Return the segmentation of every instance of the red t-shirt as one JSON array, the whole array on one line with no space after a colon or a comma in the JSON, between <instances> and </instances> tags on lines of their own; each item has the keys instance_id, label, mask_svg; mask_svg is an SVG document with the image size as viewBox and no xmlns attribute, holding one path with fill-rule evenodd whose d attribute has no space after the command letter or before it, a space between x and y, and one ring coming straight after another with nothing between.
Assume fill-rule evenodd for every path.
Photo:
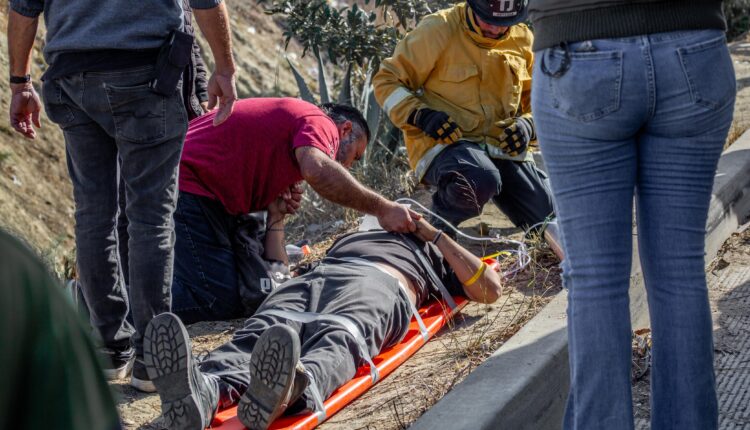
<instances>
[{"instance_id":1,"label":"red t-shirt","mask_svg":"<svg viewBox=\"0 0 750 430\"><path fill-rule=\"evenodd\" d=\"M293 149L305 146L316 147L334 160L339 146L339 135L335 123L315 105L295 98L250 98L236 101L232 115L225 122L215 128L212 123L215 115L214 111L193 120L189 125L180 166L179 190L211 198L220 201L229 214L237 215L264 209L285 189L302 179Z\"/></svg>"}]
</instances>

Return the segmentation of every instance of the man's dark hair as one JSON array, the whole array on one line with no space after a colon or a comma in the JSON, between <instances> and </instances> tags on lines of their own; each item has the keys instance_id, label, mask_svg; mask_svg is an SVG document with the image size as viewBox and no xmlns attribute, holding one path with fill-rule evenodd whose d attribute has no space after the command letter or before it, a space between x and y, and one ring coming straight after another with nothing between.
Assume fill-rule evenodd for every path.
<instances>
[{"instance_id":1,"label":"man's dark hair","mask_svg":"<svg viewBox=\"0 0 750 430\"><path fill-rule=\"evenodd\" d=\"M351 106L342 104L329 103L320 104L320 109L335 122L338 124L347 120L359 126L365 134L368 142L370 141L371 136L369 127L365 118L359 110Z\"/></svg>"}]
</instances>

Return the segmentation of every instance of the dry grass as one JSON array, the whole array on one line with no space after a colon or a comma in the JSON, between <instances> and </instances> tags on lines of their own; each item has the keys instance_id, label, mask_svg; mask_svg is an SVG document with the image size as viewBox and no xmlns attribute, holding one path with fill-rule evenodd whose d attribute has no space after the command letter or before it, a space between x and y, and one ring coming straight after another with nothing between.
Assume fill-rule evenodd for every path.
<instances>
[{"instance_id":1,"label":"dry grass","mask_svg":"<svg viewBox=\"0 0 750 430\"><path fill-rule=\"evenodd\" d=\"M330 202L321 197L306 184L302 205L298 213L287 222L287 240L293 243L304 239L314 243L328 240L332 236L338 236L357 227L359 219L362 215L358 212ZM410 171L404 155L398 154L392 157L381 151L367 160L367 164L355 166L351 173L362 184L391 200L403 196L409 196L415 188L417 183L414 174ZM367 150L373 151L374 147Z\"/></svg>"},{"instance_id":2,"label":"dry grass","mask_svg":"<svg viewBox=\"0 0 750 430\"><path fill-rule=\"evenodd\" d=\"M728 134L727 141L724 148L725 149L732 145L736 141L750 128L750 113L745 109L736 109L734 118Z\"/></svg>"},{"instance_id":3,"label":"dry grass","mask_svg":"<svg viewBox=\"0 0 750 430\"><path fill-rule=\"evenodd\" d=\"M3 168L6 163L10 160L13 155L12 152L8 151L0 151L0 169Z\"/></svg>"}]
</instances>

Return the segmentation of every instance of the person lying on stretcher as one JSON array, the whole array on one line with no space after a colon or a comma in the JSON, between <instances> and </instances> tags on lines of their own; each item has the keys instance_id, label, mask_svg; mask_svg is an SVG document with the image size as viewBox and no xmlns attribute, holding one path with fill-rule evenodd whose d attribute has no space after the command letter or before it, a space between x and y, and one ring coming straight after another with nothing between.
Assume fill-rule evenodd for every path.
<instances>
[{"instance_id":1,"label":"person lying on stretcher","mask_svg":"<svg viewBox=\"0 0 750 430\"><path fill-rule=\"evenodd\" d=\"M322 402L335 390L353 378L359 365L370 362L374 382L378 375L370 359L385 348L399 343L406 333L415 310L433 298L443 298L449 306L456 306L450 296L464 296L473 301L492 303L501 296L501 277L475 256L422 219L418 219L416 233L404 235L377 230L354 233L343 237L334 243L323 260L312 270L279 286L234 335L232 340L212 351L200 362L192 356L189 335L177 315L165 313L154 318L146 329L144 343L146 368L160 395L166 428L203 430L210 425L216 412L239 402L238 419L250 429L267 429L279 415L322 410Z\"/></svg>"}]
</instances>

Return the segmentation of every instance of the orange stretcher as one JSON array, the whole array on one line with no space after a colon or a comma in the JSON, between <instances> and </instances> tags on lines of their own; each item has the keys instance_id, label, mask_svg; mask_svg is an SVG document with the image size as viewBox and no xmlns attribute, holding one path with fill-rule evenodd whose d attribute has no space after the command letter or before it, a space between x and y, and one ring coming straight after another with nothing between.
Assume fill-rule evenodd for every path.
<instances>
[{"instance_id":1,"label":"orange stretcher","mask_svg":"<svg viewBox=\"0 0 750 430\"><path fill-rule=\"evenodd\" d=\"M467 298L455 296L453 298L457 306L451 312L447 305L441 300L433 300L418 310L429 336L423 336L416 321L413 317L408 330L403 340L398 344L384 350L372 359L380 375L379 381L390 374L421 348L467 304ZM341 410L376 384L372 379L368 363L360 366L353 379L333 392L329 398L324 402L325 416L324 420L319 420L319 415L314 412L305 415L289 416L282 416L271 425L270 430L308 430L313 429ZM241 430L246 429L237 417L237 406L220 411L214 419L211 429L232 430ZM496 255L482 257L485 262L495 271L499 271L499 265L495 259Z\"/></svg>"},{"instance_id":2,"label":"orange stretcher","mask_svg":"<svg viewBox=\"0 0 750 430\"><path fill-rule=\"evenodd\" d=\"M435 300L418 310L429 333L427 340L420 333L416 320L412 319L407 334L400 343L383 351L372 359L382 379L394 371L404 362L413 355L431 338L466 304L467 300L462 297L454 297L457 307L448 315L449 308L441 301ZM358 369L357 373L353 379L333 392L331 396L324 402L326 417L329 418L342 409L373 386L369 365L365 364ZM323 423L318 421L318 415L314 413L304 415L292 416L282 416L272 424L271 429L276 430L305 430L312 429ZM232 407L218 413L212 424L212 429L231 430L238 430L245 429L237 417L237 407Z\"/></svg>"}]
</instances>

